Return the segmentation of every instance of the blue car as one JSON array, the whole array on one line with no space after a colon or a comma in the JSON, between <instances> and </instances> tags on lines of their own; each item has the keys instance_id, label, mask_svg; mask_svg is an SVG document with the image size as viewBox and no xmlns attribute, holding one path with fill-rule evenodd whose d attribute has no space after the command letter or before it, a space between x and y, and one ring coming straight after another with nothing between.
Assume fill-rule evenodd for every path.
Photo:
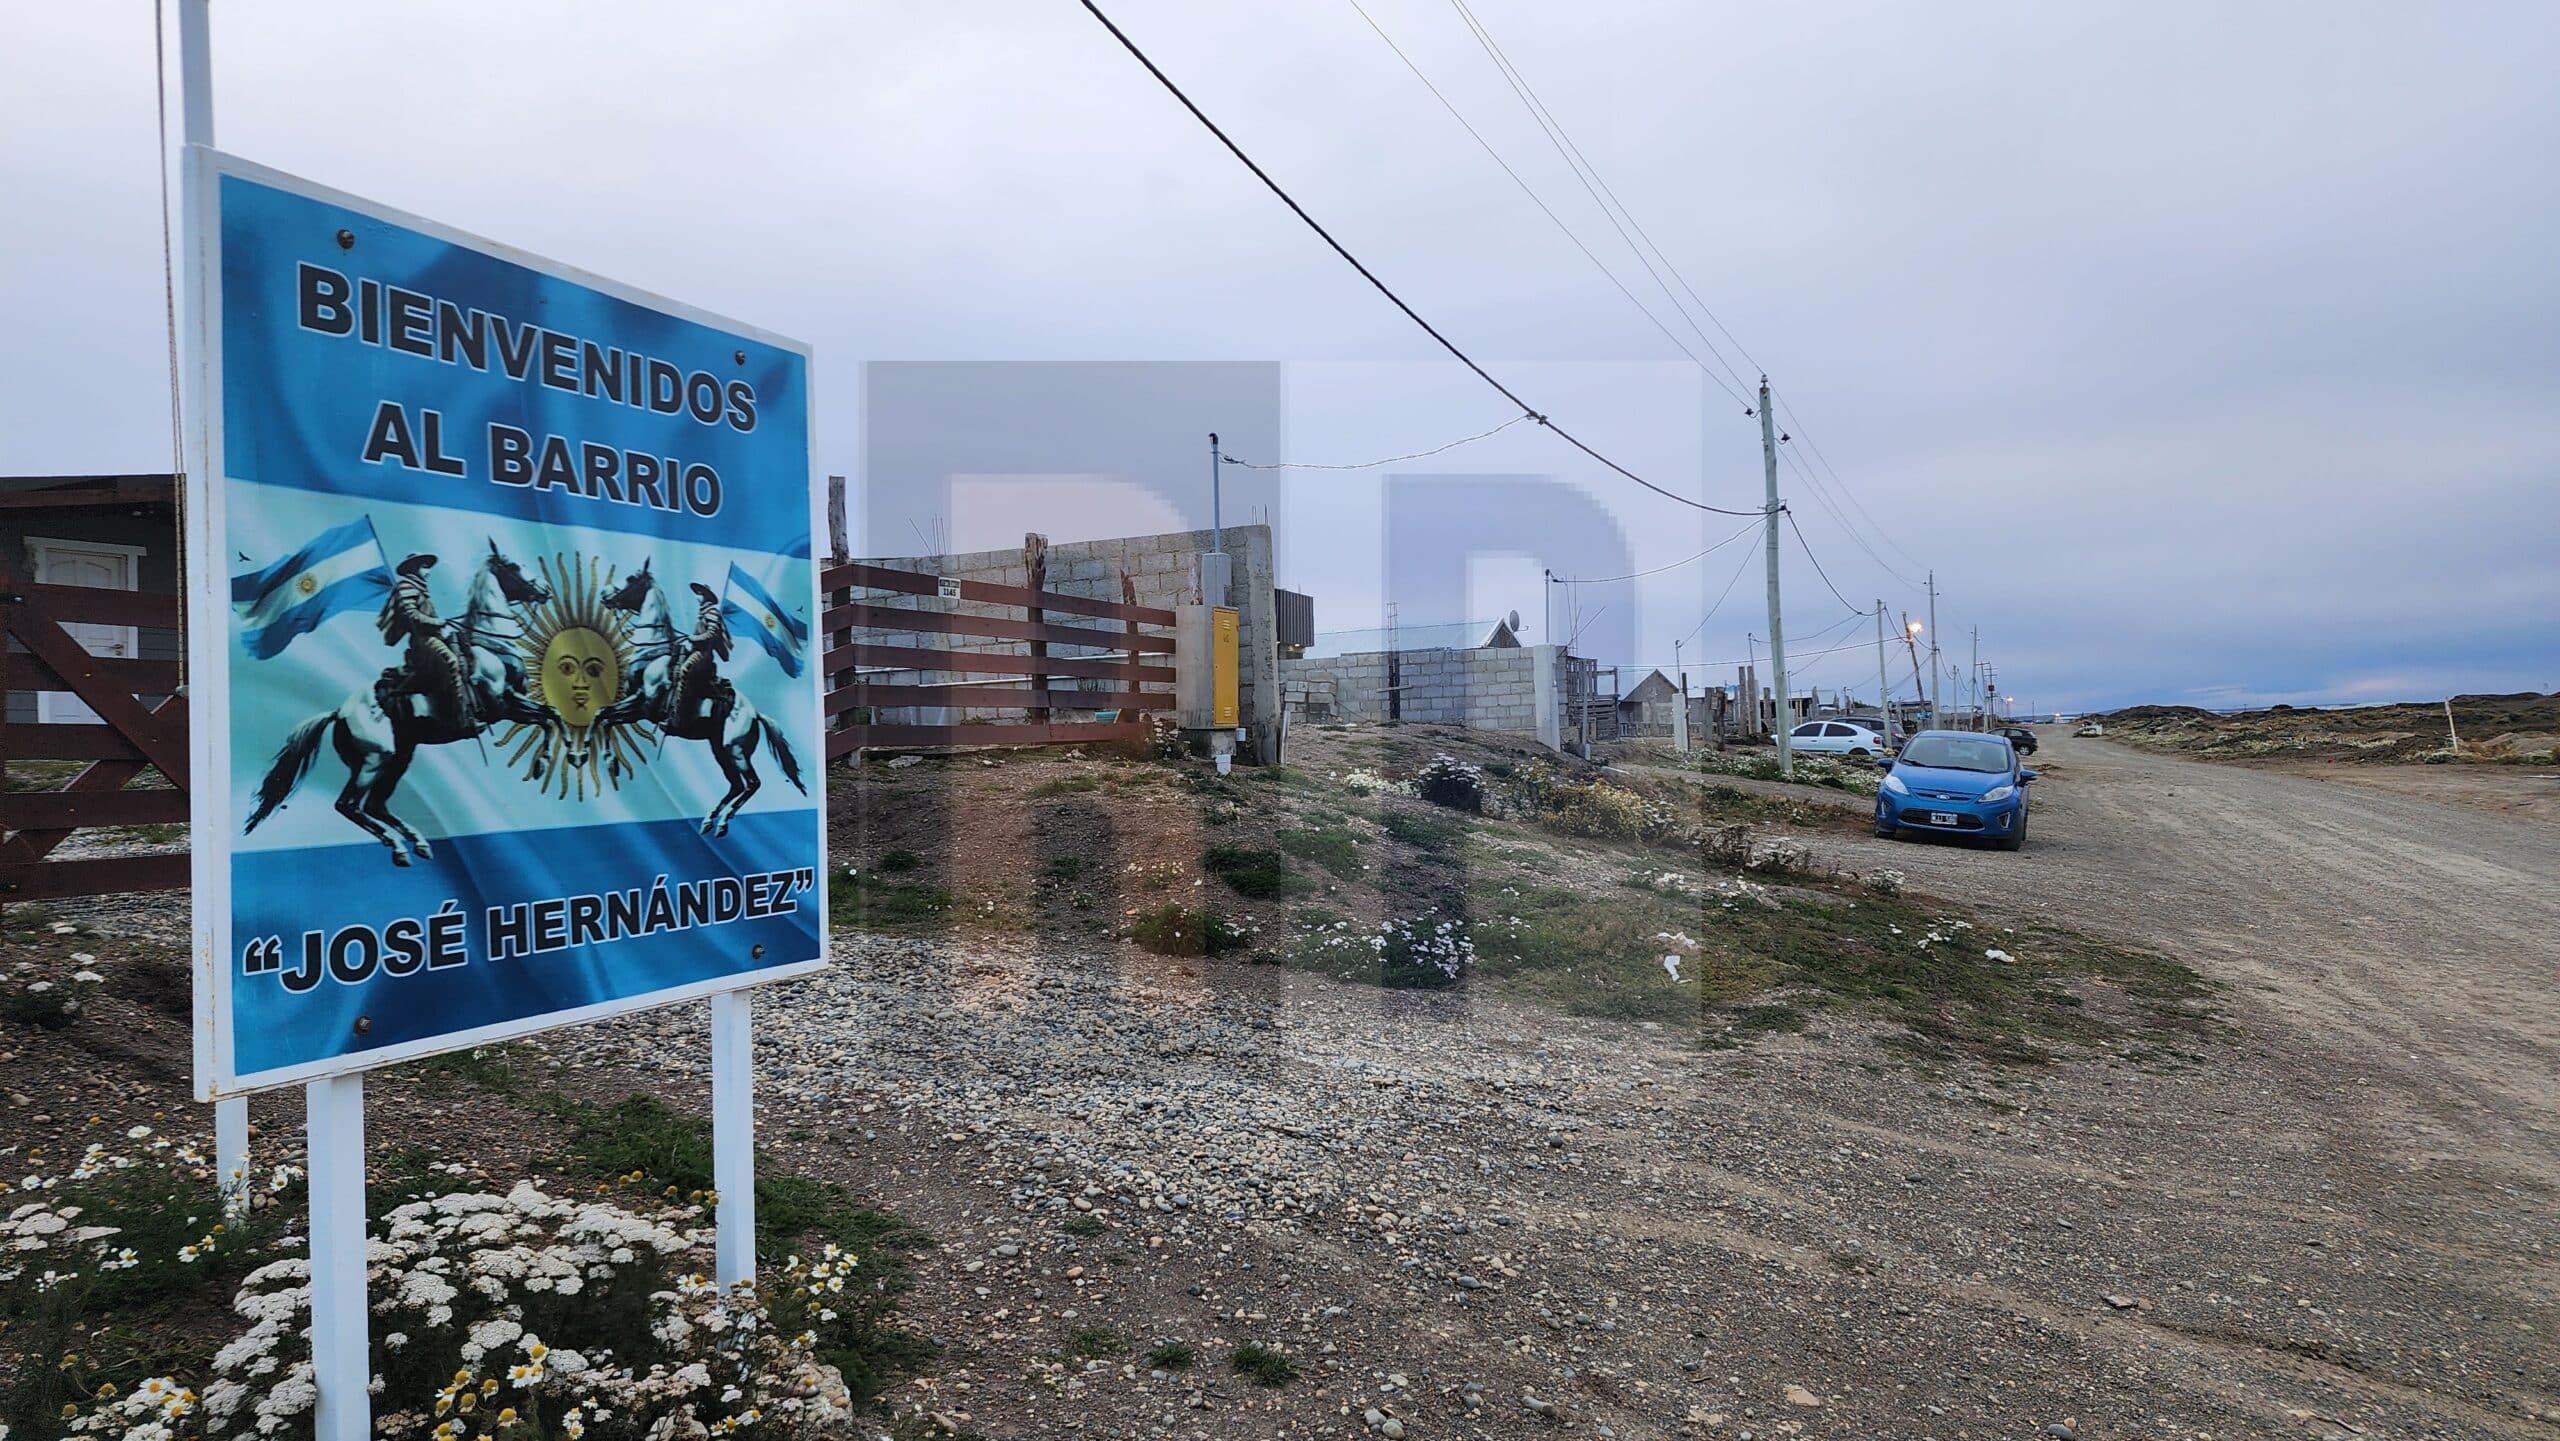
<instances>
[{"instance_id":1,"label":"blue car","mask_svg":"<svg viewBox=\"0 0 2560 1441\"><path fill-rule=\"evenodd\" d=\"M2003 850L2020 850L2027 831L2029 786L2038 773L2022 767L2012 743L1998 734L1932 730L1916 733L1904 745L1882 781L1876 800L1875 824L1877 836L1891 838L1907 832L1928 832L1990 839Z\"/></svg>"}]
</instances>

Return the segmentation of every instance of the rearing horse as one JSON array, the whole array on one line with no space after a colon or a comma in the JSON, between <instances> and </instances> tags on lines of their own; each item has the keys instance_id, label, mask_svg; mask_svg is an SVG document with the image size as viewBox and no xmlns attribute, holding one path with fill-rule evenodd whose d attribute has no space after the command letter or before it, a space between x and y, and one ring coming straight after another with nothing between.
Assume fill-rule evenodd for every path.
<instances>
[{"instance_id":1,"label":"rearing horse","mask_svg":"<svg viewBox=\"0 0 2560 1441\"><path fill-rule=\"evenodd\" d=\"M761 787L761 779L752 761L759 743L769 745L786 778L805 796L807 789L796 759L780 729L759 713L750 700L719 676L716 662L730 653L729 637L712 593L698 584L692 588L705 599L706 634L685 636L673 626L665 594L647 561L600 604L636 617L626 628L635 655L617 700L597 713L589 731L591 744L616 725L653 724L667 737L707 742L729 787L699 826L704 835L725 836L732 818Z\"/></svg>"},{"instance_id":2,"label":"rearing horse","mask_svg":"<svg viewBox=\"0 0 2560 1441\"><path fill-rule=\"evenodd\" d=\"M532 696L524 663L514 644L524 633L514 607L550 601L551 588L527 575L491 541L488 554L474 574L463 614L446 628L447 639L462 656L475 714L456 718L420 713L405 694L386 710L379 687L371 684L349 696L337 709L315 716L291 731L259 789L258 799L242 830L249 833L282 805L313 766L324 738L330 739L350 775L334 806L340 814L390 848L394 866L410 866L412 857L433 858L429 841L387 807L420 746L446 744L479 736L487 725L500 721L521 722L565 738L569 728L554 708Z\"/></svg>"}]
</instances>

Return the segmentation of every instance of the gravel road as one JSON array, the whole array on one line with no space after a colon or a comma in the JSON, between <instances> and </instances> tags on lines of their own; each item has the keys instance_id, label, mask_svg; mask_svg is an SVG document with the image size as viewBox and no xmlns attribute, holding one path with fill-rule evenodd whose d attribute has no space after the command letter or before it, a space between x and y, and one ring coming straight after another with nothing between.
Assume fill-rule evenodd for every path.
<instances>
[{"instance_id":1,"label":"gravel road","mask_svg":"<svg viewBox=\"0 0 2560 1441\"><path fill-rule=\"evenodd\" d=\"M1844 866L1903 868L1915 889L2113 933L2183 955L2220 982L2227 1030L2188 1064L2100 1051L2040 1069L1915 1071L1842 1019L1738 1051L1701 1050L1681 1030L1567 1019L1482 998L1388 994L1266 968L1068 951L1034 936L953 943L867 938L844 945L838 969L759 1003L765 1139L800 1165L837 1171L937 1232L909 1310L950 1349L908 1403L983 1437L1544 1437L2560 1437L2560 1153L2550 1124L2560 1046L2550 989L2560 834L2538 823L2317 781L2055 741L2023 855L1817 835ZM687 1009L621 1023L626 1057L691 1076L700 1020ZM1280 1347L1302 1374L1267 1390L1227 1372L1225 1348L1250 1339ZM1138 1359L1159 1338L1198 1348L1189 1371Z\"/></svg>"}]
</instances>

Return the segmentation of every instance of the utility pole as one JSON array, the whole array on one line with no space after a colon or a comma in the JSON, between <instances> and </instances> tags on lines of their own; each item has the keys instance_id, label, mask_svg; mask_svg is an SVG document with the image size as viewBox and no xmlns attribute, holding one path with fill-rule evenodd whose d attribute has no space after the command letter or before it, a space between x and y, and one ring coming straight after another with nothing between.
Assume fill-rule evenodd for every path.
<instances>
[{"instance_id":1,"label":"utility pole","mask_svg":"<svg viewBox=\"0 0 2560 1441\"><path fill-rule=\"evenodd\" d=\"M1542 598L1542 621L1541 644L1552 644L1552 599L1554 579L1551 567L1542 570L1544 581L1541 588Z\"/></svg>"},{"instance_id":2,"label":"utility pole","mask_svg":"<svg viewBox=\"0 0 2560 1441\"><path fill-rule=\"evenodd\" d=\"M1781 775L1792 776L1791 724L1781 609L1778 520L1781 512L1778 491L1777 441L1770 409L1770 392L1765 374L1760 380L1758 409L1764 448L1766 574L1775 708L1774 725Z\"/></svg>"},{"instance_id":3,"label":"utility pole","mask_svg":"<svg viewBox=\"0 0 2560 1441\"><path fill-rule=\"evenodd\" d=\"M1222 462L1218 435L1213 432L1208 435L1212 461L1213 545L1213 554L1223 552L1222 500Z\"/></svg>"},{"instance_id":4,"label":"utility pole","mask_svg":"<svg viewBox=\"0 0 2560 1441\"><path fill-rule=\"evenodd\" d=\"M1876 602L1877 644L1877 658L1879 670L1879 716L1882 734L1889 745L1893 741L1895 728L1890 713L1890 689L1886 666L1885 633L1885 602L1879 597Z\"/></svg>"},{"instance_id":5,"label":"utility pole","mask_svg":"<svg viewBox=\"0 0 2560 1441\"><path fill-rule=\"evenodd\" d=\"M1977 731L1984 731L1988 728L1982 714L1982 670L1979 654L1979 627L1974 625L1971 629L1971 671L1974 689L1974 707Z\"/></svg>"},{"instance_id":6,"label":"utility pole","mask_svg":"<svg viewBox=\"0 0 2560 1441\"><path fill-rule=\"evenodd\" d=\"M1929 671L1929 687L1928 702L1931 728L1939 728L1942 724L1940 705L1940 649L1937 638L1937 622L1935 611L1934 570L1927 573L1928 604L1927 627L1932 640Z\"/></svg>"},{"instance_id":7,"label":"utility pole","mask_svg":"<svg viewBox=\"0 0 2560 1441\"><path fill-rule=\"evenodd\" d=\"M1906 648L1910 656L1914 677L1915 703L1925 705L1928 699L1922 680L1920 664L1917 652L1916 637L1920 628L1918 623L1911 621L1907 612L1903 614ZM1917 729L1929 728L1924 726Z\"/></svg>"}]
</instances>

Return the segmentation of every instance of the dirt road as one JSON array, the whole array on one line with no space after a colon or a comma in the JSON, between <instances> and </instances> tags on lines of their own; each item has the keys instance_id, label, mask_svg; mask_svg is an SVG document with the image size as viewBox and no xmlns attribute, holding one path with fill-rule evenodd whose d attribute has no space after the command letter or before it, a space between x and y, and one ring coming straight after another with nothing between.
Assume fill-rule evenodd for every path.
<instances>
[{"instance_id":1,"label":"dirt road","mask_svg":"<svg viewBox=\"0 0 2560 1441\"><path fill-rule=\"evenodd\" d=\"M1679 1027L1576 1020L1474 996L1384 992L1270 968L1075 951L1051 941L853 941L837 970L765 1009L758 1049L775 1145L882 1195L940 1235L910 1308L951 1349L917 1401L976 1435L1610 1437L2560 1437L2560 1147L2551 1128L2560 1039L2550 987L2560 843L2538 824L2402 797L2062 740L2046 751L2031 843L2021 856L1821 834L1810 839L1855 870L1899 866L1916 888L2112 932L2183 954L2221 982L2228 1030L2180 1060L2132 1046L2031 1069L1913 1069L1883 1027L1838 1015L1739 1051L1704 1049ZM688 1073L700 1049L689 1010L637 1021L628 1054ZM1250 1340L1287 1352L1301 1378L1267 1391L1226 1372L1226 1348ZM1167 1337L1198 1348L1188 1371L1137 1359Z\"/></svg>"},{"instance_id":2,"label":"dirt road","mask_svg":"<svg viewBox=\"0 0 2560 1441\"><path fill-rule=\"evenodd\" d=\"M2046 915L2173 950L2265 1005L2310 1074L2334 1066L2391 1083L2384 1097L2419 1136L2458 1132L2530 1169L2547 1184L2560 1177L2560 830L2538 820L2292 774L2164 757L2101 741L2053 736L2033 761L2040 773L2027 850L2014 856L1922 841L1895 846L1895 864L1921 888ZM1845 864L1873 865L1873 845L1833 846Z\"/></svg>"}]
</instances>

